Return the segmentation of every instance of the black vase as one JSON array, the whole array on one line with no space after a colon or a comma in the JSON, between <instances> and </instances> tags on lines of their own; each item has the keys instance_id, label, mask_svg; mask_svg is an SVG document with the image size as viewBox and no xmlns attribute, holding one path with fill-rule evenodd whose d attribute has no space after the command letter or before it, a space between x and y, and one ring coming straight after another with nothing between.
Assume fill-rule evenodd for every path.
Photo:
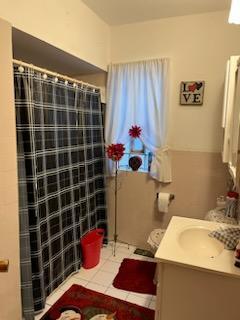
<instances>
[{"instance_id":1,"label":"black vase","mask_svg":"<svg viewBox=\"0 0 240 320\"><path fill-rule=\"evenodd\" d=\"M130 158L129 161L129 165L133 171L137 171L142 164L142 160L141 157L137 156L134 156Z\"/></svg>"}]
</instances>

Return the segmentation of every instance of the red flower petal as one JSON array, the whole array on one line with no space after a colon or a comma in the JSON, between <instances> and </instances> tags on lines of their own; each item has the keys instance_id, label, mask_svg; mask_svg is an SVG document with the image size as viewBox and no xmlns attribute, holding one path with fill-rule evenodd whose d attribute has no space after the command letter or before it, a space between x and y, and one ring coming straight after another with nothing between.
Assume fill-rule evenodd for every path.
<instances>
[{"instance_id":1,"label":"red flower petal","mask_svg":"<svg viewBox=\"0 0 240 320\"><path fill-rule=\"evenodd\" d=\"M141 134L142 130L140 126L134 125L136 126L132 126L129 130L129 135L133 138L139 138Z\"/></svg>"},{"instance_id":2,"label":"red flower petal","mask_svg":"<svg viewBox=\"0 0 240 320\"><path fill-rule=\"evenodd\" d=\"M125 148L123 144L119 143L117 144L112 144L107 147L107 152L108 158L114 161L119 161L122 157L124 154Z\"/></svg>"}]
</instances>

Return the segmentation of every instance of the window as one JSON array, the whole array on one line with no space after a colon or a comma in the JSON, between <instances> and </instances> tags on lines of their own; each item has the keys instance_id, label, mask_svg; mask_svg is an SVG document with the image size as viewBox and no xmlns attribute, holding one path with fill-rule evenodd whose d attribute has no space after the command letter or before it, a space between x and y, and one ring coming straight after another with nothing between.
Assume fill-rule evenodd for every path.
<instances>
[{"instance_id":1,"label":"window","mask_svg":"<svg viewBox=\"0 0 240 320\"><path fill-rule=\"evenodd\" d=\"M108 89L105 125L105 133L106 145L110 145L117 142L125 144L126 151L124 157L120 163L120 170L130 170L129 161L131 159L131 167L137 163L132 157L137 155L143 160L139 171L149 172L151 177L159 181L168 183L172 181L171 172L171 167L169 157L169 149L167 145L168 121L167 122L168 98L168 88L169 60L164 58L141 61L116 64L110 64L108 71ZM140 137L145 146L149 146L150 150L139 151L131 147L131 143L127 144L127 131L135 124L141 127L144 134ZM110 174L114 175L114 166L109 163L108 168ZM153 153L151 168L149 171L149 165L151 161L151 155L150 151ZM139 141L134 144L140 143Z\"/></svg>"},{"instance_id":2,"label":"window","mask_svg":"<svg viewBox=\"0 0 240 320\"><path fill-rule=\"evenodd\" d=\"M141 139L137 138L133 139L134 138L129 138L131 139L129 143L125 145L125 151L124 155L120 161L119 162L119 170L126 171L133 171L131 167L129 165L129 159L135 156L136 156L140 157L142 161L141 165L137 171L140 172L149 172L150 170L150 166L152 158L152 153L147 149L146 149L141 140Z\"/></svg>"}]
</instances>

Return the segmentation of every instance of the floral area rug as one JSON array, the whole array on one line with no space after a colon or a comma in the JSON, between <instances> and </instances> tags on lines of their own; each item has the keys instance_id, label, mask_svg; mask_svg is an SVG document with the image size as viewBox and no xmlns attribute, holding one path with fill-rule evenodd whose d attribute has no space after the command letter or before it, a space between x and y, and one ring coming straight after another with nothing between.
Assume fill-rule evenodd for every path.
<instances>
[{"instance_id":1,"label":"floral area rug","mask_svg":"<svg viewBox=\"0 0 240 320\"><path fill-rule=\"evenodd\" d=\"M41 319L42 320L154 320L154 311L140 306L93 291L78 285L72 285L70 289L64 293L62 297L57 301Z\"/></svg>"}]
</instances>

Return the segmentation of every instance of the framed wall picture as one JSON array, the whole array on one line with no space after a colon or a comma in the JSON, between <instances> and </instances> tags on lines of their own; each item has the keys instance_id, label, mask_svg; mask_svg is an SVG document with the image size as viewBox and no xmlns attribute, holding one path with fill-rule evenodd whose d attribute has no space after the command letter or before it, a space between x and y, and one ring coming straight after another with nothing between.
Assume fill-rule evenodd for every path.
<instances>
[{"instance_id":1,"label":"framed wall picture","mask_svg":"<svg viewBox=\"0 0 240 320\"><path fill-rule=\"evenodd\" d=\"M181 82L180 87L180 104L183 105L202 105L203 103L204 92L205 82L203 81L189 81L185 82Z\"/></svg>"}]
</instances>

